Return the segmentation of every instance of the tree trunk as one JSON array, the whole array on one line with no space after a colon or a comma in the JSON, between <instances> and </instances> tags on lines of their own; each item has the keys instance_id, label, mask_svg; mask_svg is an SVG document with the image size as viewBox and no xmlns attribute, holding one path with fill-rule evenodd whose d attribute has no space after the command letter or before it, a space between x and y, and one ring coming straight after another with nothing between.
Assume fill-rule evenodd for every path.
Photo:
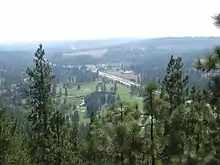
<instances>
[{"instance_id":1,"label":"tree trunk","mask_svg":"<svg viewBox=\"0 0 220 165\"><path fill-rule=\"evenodd\" d=\"M154 150L154 134L153 136L154 131L153 128L154 130L153 116L151 116L151 153L152 151L151 156L151 160L152 158L151 162L152 160L151 165L155 165L155 161Z\"/></svg>"}]
</instances>

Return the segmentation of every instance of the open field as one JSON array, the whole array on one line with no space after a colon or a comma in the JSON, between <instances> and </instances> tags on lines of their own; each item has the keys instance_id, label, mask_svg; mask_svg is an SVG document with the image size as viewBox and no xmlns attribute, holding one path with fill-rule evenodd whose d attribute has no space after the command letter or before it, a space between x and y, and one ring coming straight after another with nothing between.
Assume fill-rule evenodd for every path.
<instances>
[{"instance_id":1,"label":"open field","mask_svg":"<svg viewBox=\"0 0 220 165\"><path fill-rule=\"evenodd\" d=\"M98 57L102 57L107 51L107 49L101 49L99 50L95 50L85 51L70 53L63 53L63 57L80 56L89 55L90 56L98 58Z\"/></svg>"},{"instance_id":2,"label":"open field","mask_svg":"<svg viewBox=\"0 0 220 165\"><path fill-rule=\"evenodd\" d=\"M76 86L72 87L73 88L68 88L68 98L73 101L76 100L80 100L82 101L85 96L96 90L96 86L97 82L93 82L95 83L90 83L82 84L80 90L77 90ZM141 106L142 104L142 99L143 98L134 96L130 97L130 93L129 95L130 90L129 88L121 84L117 84L117 92L123 101L136 102ZM106 84L107 91L110 91L110 88L114 85L112 84ZM58 93L60 88L62 89L63 96L65 91L60 84L57 89L57 93Z\"/></svg>"},{"instance_id":3,"label":"open field","mask_svg":"<svg viewBox=\"0 0 220 165\"><path fill-rule=\"evenodd\" d=\"M97 82L93 82L95 83L90 83L82 84L80 90L77 90L77 87L75 86L71 88L68 88L68 102L71 102L77 105L80 105L83 101L85 96L96 90L96 86ZM117 84L117 95L118 93L122 101L134 103L138 103L139 108L142 109L143 107L142 100L144 100L140 97L132 96L131 98L129 93L130 91L130 89L129 88L123 85L119 84ZM85 118L85 107L79 107L78 110L81 122L88 122L88 120L89 119ZM59 89L61 88L62 89L62 93L64 96L65 91L62 85L59 85L57 89L57 93L59 93ZM112 84L106 84L106 87L107 91L110 91L110 88L114 85Z\"/></svg>"}]
</instances>

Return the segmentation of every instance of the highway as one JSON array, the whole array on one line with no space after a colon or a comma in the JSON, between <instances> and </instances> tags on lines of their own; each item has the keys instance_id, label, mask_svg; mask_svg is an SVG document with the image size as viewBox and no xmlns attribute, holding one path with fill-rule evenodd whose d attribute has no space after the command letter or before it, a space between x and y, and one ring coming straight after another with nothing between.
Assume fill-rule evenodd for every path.
<instances>
[{"instance_id":1,"label":"highway","mask_svg":"<svg viewBox=\"0 0 220 165\"><path fill-rule=\"evenodd\" d=\"M99 76L101 77L105 77L109 79L113 80L125 85L130 87L132 85L139 87L140 87L140 85L131 81L118 77L104 72L98 71ZM98 70L94 67L89 67L87 68L91 69L91 71L96 73L97 71Z\"/></svg>"},{"instance_id":2,"label":"highway","mask_svg":"<svg viewBox=\"0 0 220 165\"><path fill-rule=\"evenodd\" d=\"M100 77L105 77L111 80L116 81L126 86L130 87L132 85L139 87L140 87L140 85L131 81L115 76L108 73L103 72L99 71L98 73ZM87 65L87 68L91 70L92 72L96 73L97 71L96 67L92 65ZM74 112L74 111L71 112L65 115L65 117L69 116L70 118L71 113L73 116ZM71 120L69 117L69 121L71 122ZM78 107L77 108L78 110Z\"/></svg>"},{"instance_id":3,"label":"highway","mask_svg":"<svg viewBox=\"0 0 220 165\"><path fill-rule=\"evenodd\" d=\"M139 87L140 87L140 85L131 81L124 79L121 78L104 72L100 72L99 70L99 76L108 78L112 80L117 81L120 83L130 87L132 85Z\"/></svg>"}]
</instances>

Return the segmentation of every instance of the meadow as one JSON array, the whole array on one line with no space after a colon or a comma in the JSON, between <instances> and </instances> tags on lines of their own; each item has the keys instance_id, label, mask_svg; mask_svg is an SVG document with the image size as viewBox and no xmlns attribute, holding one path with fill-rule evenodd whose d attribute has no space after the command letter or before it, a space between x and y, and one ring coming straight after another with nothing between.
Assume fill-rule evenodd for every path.
<instances>
[{"instance_id":1,"label":"meadow","mask_svg":"<svg viewBox=\"0 0 220 165\"><path fill-rule=\"evenodd\" d=\"M80 89L77 89L77 86L74 86L70 88L67 88L68 96L68 102L74 103L74 104L79 107L77 108L79 113L81 123L82 122L88 122L88 120L85 116L85 107L80 105L83 101L85 96L91 93L96 90L96 86L98 82L91 82L93 83L88 83L82 84ZM138 103L139 108L142 109L143 107L143 98L135 96L130 96L130 88L125 86L121 84L117 84L117 93L120 97L122 101L127 102L134 103ZM65 93L65 89L64 89L62 84L59 84L57 88L57 94L58 94L61 87L62 91L63 97ZM106 91L110 91L110 90L113 85L114 84L106 84ZM70 111L69 113L71 113Z\"/></svg>"}]
</instances>

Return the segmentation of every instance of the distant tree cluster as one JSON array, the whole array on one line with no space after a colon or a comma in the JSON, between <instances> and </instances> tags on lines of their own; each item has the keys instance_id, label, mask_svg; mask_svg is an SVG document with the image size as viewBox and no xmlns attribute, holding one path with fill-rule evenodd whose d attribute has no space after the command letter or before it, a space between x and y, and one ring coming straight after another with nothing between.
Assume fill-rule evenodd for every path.
<instances>
[{"instance_id":1,"label":"distant tree cluster","mask_svg":"<svg viewBox=\"0 0 220 165\"><path fill-rule=\"evenodd\" d=\"M116 94L113 92L100 91L96 91L94 92L93 92L85 97L84 102L85 100L86 112L87 116L90 117L92 113L96 114L100 112L103 105L113 105L115 104Z\"/></svg>"},{"instance_id":2,"label":"distant tree cluster","mask_svg":"<svg viewBox=\"0 0 220 165\"><path fill-rule=\"evenodd\" d=\"M56 76L56 78L57 84L63 82L65 82L65 84L67 87L71 87L73 85L79 85L81 83L85 83L94 82L97 78L97 74L92 72L85 67L83 66L78 66L70 65L69 68L67 64L65 67L61 66L58 66L53 69L53 71Z\"/></svg>"}]
</instances>

